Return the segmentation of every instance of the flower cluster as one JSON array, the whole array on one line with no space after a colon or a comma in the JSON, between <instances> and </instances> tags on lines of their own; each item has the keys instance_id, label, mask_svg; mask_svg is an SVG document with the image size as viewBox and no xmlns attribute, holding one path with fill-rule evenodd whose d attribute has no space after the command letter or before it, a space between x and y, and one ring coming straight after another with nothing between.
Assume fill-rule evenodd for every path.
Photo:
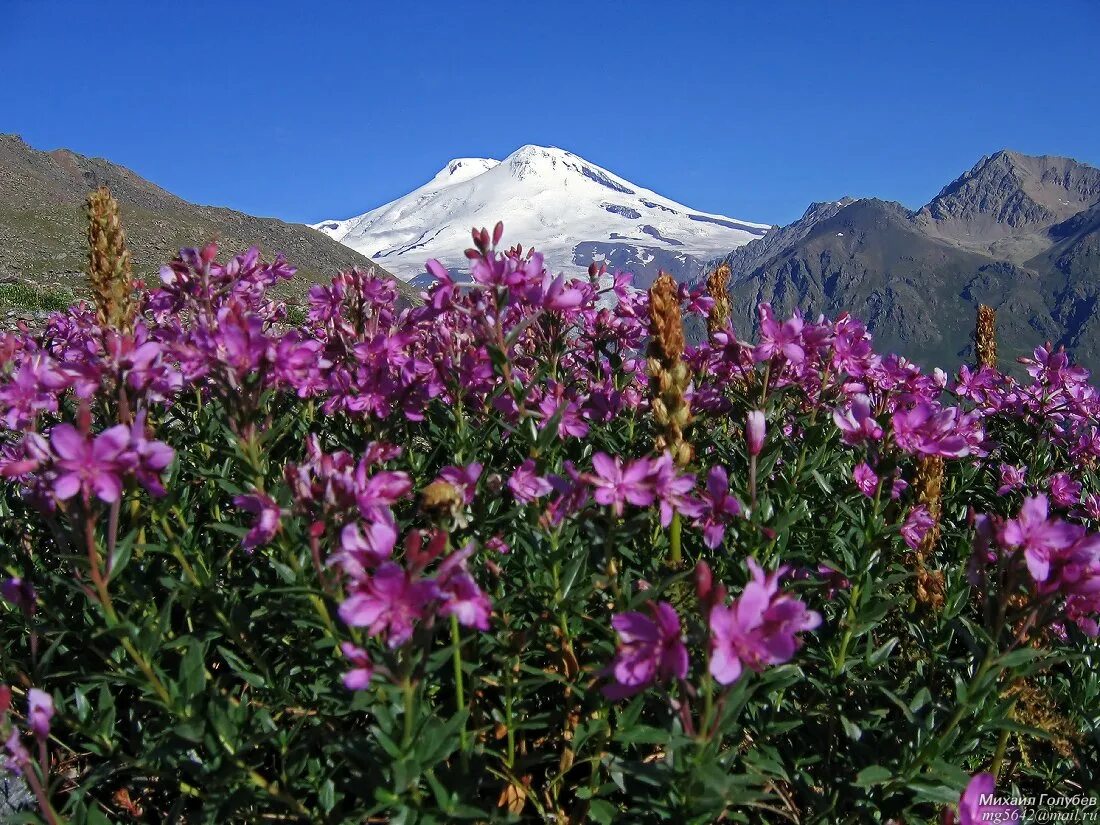
<instances>
[{"instance_id":1,"label":"flower cluster","mask_svg":"<svg viewBox=\"0 0 1100 825\"><path fill-rule=\"evenodd\" d=\"M821 622L821 615L807 608L799 598L779 590L779 579L790 570L785 566L767 574L753 558L746 561L752 576L740 596L727 605L725 587L714 584L708 567L702 562L696 572L697 588L701 603L708 605L709 671L719 685L729 685L738 680L746 668L757 672L791 660L802 642L799 634L816 628ZM683 680L689 670L689 654L683 640L680 617L671 605L663 601L649 604L651 617L639 612L618 613L612 618L612 626L619 636L616 658L604 672L614 680L604 688L605 695L616 699L629 697L655 684Z\"/></svg>"}]
</instances>

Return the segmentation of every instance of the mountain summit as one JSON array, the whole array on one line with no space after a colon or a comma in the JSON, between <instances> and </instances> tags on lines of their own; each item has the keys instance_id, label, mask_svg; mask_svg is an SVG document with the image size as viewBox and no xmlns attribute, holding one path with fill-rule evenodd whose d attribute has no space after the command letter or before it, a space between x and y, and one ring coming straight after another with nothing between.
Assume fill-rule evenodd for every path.
<instances>
[{"instance_id":1,"label":"mountain summit","mask_svg":"<svg viewBox=\"0 0 1100 825\"><path fill-rule=\"evenodd\" d=\"M423 273L426 259L437 258L460 277L467 271L463 250L468 247L471 227L491 227L499 220L505 221L506 241L531 246L545 254L551 268L586 267L594 260L635 272L641 285L649 282L661 268L685 279L701 273L706 261L765 234L769 226L694 210L628 181L572 153L555 147L524 145L502 161L480 158L453 159L425 185L396 200L348 220L326 220L312 226L368 257L406 281Z\"/></svg>"},{"instance_id":2,"label":"mountain summit","mask_svg":"<svg viewBox=\"0 0 1100 825\"><path fill-rule=\"evenodd\" d=\"M730 286L735 327L745 335L754 326L756 303L770 300L778 311L835 314L847 310L868 323L882 351L896 351L927 365L952 366L971 356L975 306L981 302L998 309L998 330L1005 368L1015 357L1048 340L1071 350L1078 361L1092 367L1100 352L1100 170L1068 158L1026 155L1006 150L987 156L945 187L927 204L913 212L900 204L867 198L812 205L802 218L724 256L732 271Z\"/></svg>"}]
</instances>

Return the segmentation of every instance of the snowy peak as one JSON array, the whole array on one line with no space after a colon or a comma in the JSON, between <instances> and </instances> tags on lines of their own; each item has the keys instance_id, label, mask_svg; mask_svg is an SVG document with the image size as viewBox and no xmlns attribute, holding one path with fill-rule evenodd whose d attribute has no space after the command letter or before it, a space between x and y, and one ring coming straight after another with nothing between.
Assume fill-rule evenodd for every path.
<instances>
[{"instance_id":1,"label":"snowy peak","mask_svg":"<svg viewBox=\"0 0 1100 825\"><path fill-rule=\"evenodd\" d=\"M439 172L435 175L431 182L433 184L450 184L459 183L477 176L500 164L499 160L484 158L458 158L452 160Z\"/></svg>"},{"instance_id":2,"label":"snowy peak","mask_svg":"<svg viewBox=\"0 0 1100 825\"><path fill-rule=\"evenodd\" d=\"M585 269L593 260L636 273L640 285L650 282L660 268L686 280L699 273L706 262L764 234L771 227L694 210L633 183L562 148L528 144L517 149L501 161L485 158L460 158L451 161L428 182L401 198L353 218L320 222L313 226L374 260L407 281L423 274L425 261L436 257L461 278L468 270L463 250L469 246L470 227L491 227L499 220L505 221L505 244L520 243L544 253L549 264L557 270Z\"/></svg>"}]
</instances>

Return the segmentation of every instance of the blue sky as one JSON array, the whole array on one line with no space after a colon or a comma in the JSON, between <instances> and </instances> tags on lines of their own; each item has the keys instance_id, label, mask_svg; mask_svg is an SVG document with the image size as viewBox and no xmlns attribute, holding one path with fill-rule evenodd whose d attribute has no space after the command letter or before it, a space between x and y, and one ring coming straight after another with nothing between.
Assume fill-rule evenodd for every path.
<instances>
[{"instance_id":1,"label":"blue sky","mask_svg":"<svg viewBox=\"0 0 1100 825\"><path fill-rule=\"evenodd\" d=\"M554 144L697 209L763 222L792 221L812 201L870 194L918 206L983 155L1005 146L1029 153L1065 154L1100 166L1100 61L1095 60L1100 8L1098 0L959 2L768 2L477 2L224 1L150 2L143 0L0 0L0 132L17 132L38 148L64 147L110 158L189 200L306 222L358 214L424 183L453 156L504 156L524 143Z\"/></svg>"}]
</instances>

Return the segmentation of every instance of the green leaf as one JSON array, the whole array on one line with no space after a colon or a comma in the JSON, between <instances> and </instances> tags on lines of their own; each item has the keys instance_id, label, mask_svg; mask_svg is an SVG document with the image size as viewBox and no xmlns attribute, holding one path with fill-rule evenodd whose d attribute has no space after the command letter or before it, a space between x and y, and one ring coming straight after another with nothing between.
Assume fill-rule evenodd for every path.
<instances>
[{"instance_id":1,"label":"green leaf","mask_svg":"<svg viewBox=\"0 0 1100 825\"><path fill-rule=\"evenodd\" d=\"M618 814L618 809L608 801L600 799L594 799L589 804L589 816L593 822L599 823L599 825L610 825L615 822Z\"/></svg>"},{"instance_id":2,"label":"green leaf","mask_svg":"<svg viewBox=\"0 0 1100 825\"><path fill-rule=\"evenodd\" d=\"M888 769L879 765L872 765L865 768L858 773L854 782L858 787L866 788L885 783L893 777L893 773Z\"/></svg>"}]
</instances>

